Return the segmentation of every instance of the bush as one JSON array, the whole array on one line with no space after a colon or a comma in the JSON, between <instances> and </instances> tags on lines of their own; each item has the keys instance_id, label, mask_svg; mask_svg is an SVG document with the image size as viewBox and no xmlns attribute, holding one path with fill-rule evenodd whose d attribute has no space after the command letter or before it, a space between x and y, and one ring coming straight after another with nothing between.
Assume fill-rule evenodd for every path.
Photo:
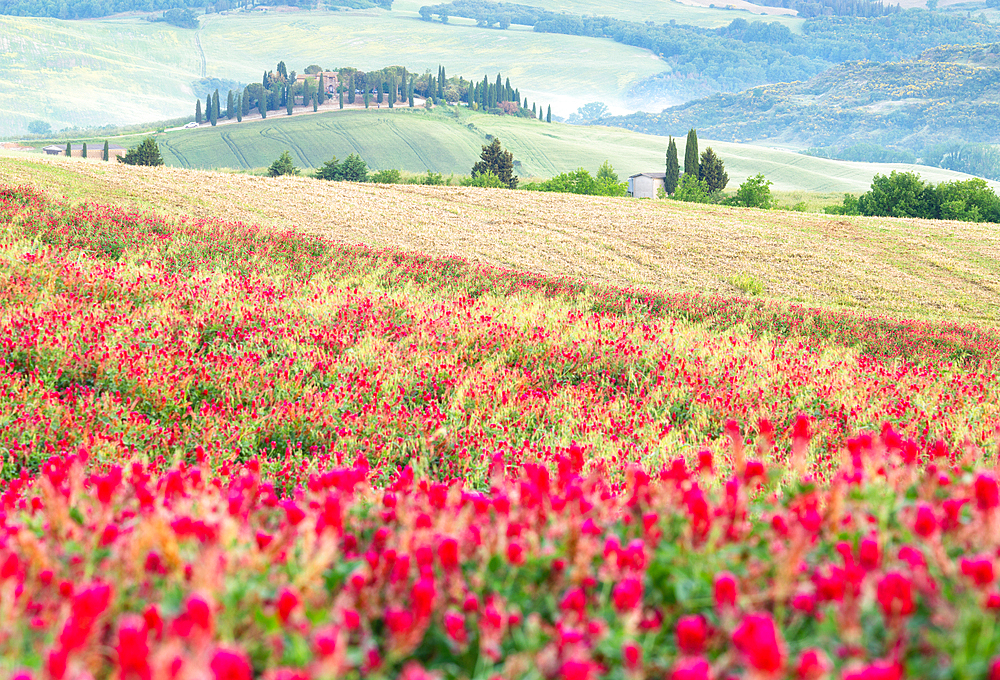
<instances>
[{"instance_id":1,"label":"bush","mask_svg":"<svg viewBox=\"0 0 1000 680\"><path fill-rule=\"evenodd\" d=\"M374 172L369 177L369 181L373 183L384 184L402 184L402 177L400 171L397 169L388 169Z\"/></svg>"},{"instance_id":2,"label":"bush","mask_svg":"<svg viewBox=\"0 0 1000 680\"><path fill-rule=\"evenodd\" d=\"M335 156L318 169L314 175L315 178L331 181L343 181L364 182L368 180L368 168L364 161L356 154L351 153L341 164ZM394 170L398 178L399 172Z\"/></svg>"},{"instance_id":3,"label":"bush","mask_svg":"<svg viewBox=\"0 0 1000 680\"><path fill-rule=\"evenodd\" d=\"M675 200L686 202L703 203L712 203L713 197L709 190L707 183L699 179L695 175L686 173L681 176L681 177L675 192L671 197Z\"/></svg>"},{"instance_id":4,"label":"bush","mask_svg":"<svg viewBox=\"0 0 1000 680\"><path fill-rule=\"evenodd\" d=\"M164 165L157 143L152 137L147 137L136 147L130 148L124 157L119 156L118 161L125 164L147 166L159 166Z\"/></svg>"},{"instance_id":5,"label":"bush","mask_svg":"<svg viewBox=\"0 0 1000 680\"><path fill-rule=\"evenodd\" d=\"M861 215L858 198L845 192L842 204L838 205L828 206L823 210L827 214L852 215Z\"/></svg>"},{"instance_id":6,"label":"bush","mask_svg":"<svg viewBox=\"0 0 1000 680\"><path fill-rule=\"evenodd\" d=\"M773 208L773 199L770 188L772 183L759 173L743 182L739 187L731 203L739 206L766 209Z\"/></svg>"},{"instance_id":7,"label":"bush","mask_svg":"<svg viewBox=\"0 0 1000 680\"><path fill-rule=\"evenodd\" d=\"M915 217L932 217L927 194L927 186L917 173L893 171L889 176L875 175L870 190L858 198L861 215L872 216Z\"/></svg>"},{"instance_id":8,"label":"bush","mask_svg":"<svg viewBox=\"0 0 1000 680\"><path fill-rule=\"evenodd\" d=\"M729 283L742 292L747 295L754 296L759 296L763 294L765 288L763 282L750 274L744 272L734 276L729 279Z\"/></svg>"},{"instance_id":9,"label":"bush","mask_svg":"<svg viewBox=\"0 0 1000 680\"><path fill-rule=\"evenodd\" d=\"M523 185L522 188L526 190L567 193L602 196L625 196L627 192L627 184L617 182L617 175L606 161L599 171L597 178L591 176L589 172L582 168L572 172L562 173L542 182L534 182Z\"/></svg>"},{"instance_id":10,"label":"bush","mask_svg":"<svg viewBox=\"0 0 1000 680\"><path fill-rule=\"evenodd\" d=\"M273 177L284 175L298 175L300 171L295 167L288 151L286 150L272 163L268 170L268 176Z\"/></svg>"},{"instance_id":11,"label":"bush","mask_svg":"<svg viewBox=\"0 0 1000 680\"><path fill-rule=\"evenodd\" d=\"M491 170L487 170L467 179L461 181L461 186L467 186L485 188L506 188L507 184L501 178L494 174Z\"/></svg>"}]
</instances>

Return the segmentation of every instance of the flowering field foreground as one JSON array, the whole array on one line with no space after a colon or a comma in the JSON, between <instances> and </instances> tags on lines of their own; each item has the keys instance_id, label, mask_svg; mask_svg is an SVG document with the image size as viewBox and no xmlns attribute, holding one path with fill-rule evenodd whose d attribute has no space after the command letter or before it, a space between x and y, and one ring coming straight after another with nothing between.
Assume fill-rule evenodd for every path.
<instances>
[{"instance_id":1,"label":"flowering field foreground","mask_svg":"<svg viewBox=\"0 0 1000 680\"><path fill-rule=\"evenodd\" d=\"M28 678L281 678L376 677L509 678L999 678L1000 596L994 573L1000 545L1000 499L995 458L997 413L996 335L976 328L894 322L691 297L654 296L363 248L344 249L315 238L232 224L164 220L105 207L53 205L25 187L0 190L0 448L3 476L0 543L0 673Z\"/></svg>"}]
</instances>

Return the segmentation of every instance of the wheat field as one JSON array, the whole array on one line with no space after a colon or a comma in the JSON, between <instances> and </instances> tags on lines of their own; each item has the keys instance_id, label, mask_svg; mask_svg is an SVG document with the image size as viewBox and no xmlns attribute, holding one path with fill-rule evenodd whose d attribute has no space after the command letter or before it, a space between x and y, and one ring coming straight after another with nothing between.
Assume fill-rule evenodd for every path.
<instances>
[{"instance_id":1,"label":"wheat field","mask_svg":"<svg viewBox=\"0 0 1000 680\"><path fill-rule=\"evenodd\" d=\"M168 168L148 169L63 158L25 159L0 156L0 183L30 183L57 197L132 206L167 214L242 221L320 234L342 243L391 247L433 255L455 255L475 261L551 275L676 292L742 295L746 279L758 282L761 297L785 302L895 316L977 322L996 326L1000 315L1000 237L994 225L903 219L847 217L571 195L453 187L332 183L300 177L269 178Z\"/></svg>"}]
</instances>

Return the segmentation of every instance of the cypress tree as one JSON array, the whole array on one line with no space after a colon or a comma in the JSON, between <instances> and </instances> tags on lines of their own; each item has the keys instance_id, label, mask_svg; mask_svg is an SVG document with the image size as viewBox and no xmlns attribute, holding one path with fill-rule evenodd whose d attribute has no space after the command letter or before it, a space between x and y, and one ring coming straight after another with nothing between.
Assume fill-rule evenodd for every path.
<instances>
[{"instance_id":1,"label":"cypress tree","mask_svg":"<svg viewBox=\"0 0 1000 680\"><path fill-rule=\"evenodd\" d=\"M438 97L444 100L444 89L446 78L445 68L442 65L440 68L440 76L438 82Z\"/></svg>"},{"instance_id":2,"label":"cypress tree","mask_svg":"<svg viewBox=\"0 0 1000 680\"><path fill-rule=\"evenodd\" d=\"M376 100L377 104L381 104L383 97L382 88L382 84L378 83L376 86Z\"/></svg>"},{"instance_id":3,"label":"cypress tree","mask_svg":"<svg viewBox=\"0 0 1000 680\"><path fill-rule=\"evenodd\" d=\"M212 101L215 117L217 121L219 117L221 109L220 107L219 92L217 88L212 97Z\"/></svg>"},{"instance_id":4,"label":"cypress tree","mask_svg":"<svg viewBox=\"0 0 1000 680\"><path fill-rule=\"evenodd\" d=\"M262 86L264 90L268 90L269 83L268 72L265 70L263 73L262 82Z\"/></svg>"},{"instance_id":5,"label":"cypress tree","mask_svg":"<svg viewBox=\"0 0 1000 680\"><path fill-rule=\"evenodd\" d=\"M707 184L710 192L715 192L723 190L728 182L728 175L725 171L723 162L714 152L709 146L701 156L699 172L699 178Z\"/></svg>"},{"instance_id":6,"label":"cypress tree","mask_svg":"<svg viewBox=\"0 0 1000 680\"><path fill-rule=\"evenodd\" d=\"M500 72L498 73L494 87L494 104L499 102L504 101L503 85Z\"/></svg>"},{"instance_id":7,"label":"cypress tree","mask_svg":"<svg viewBox=\"0 0 1000 680\"><path fill-rule=\"evenodd\" d=\"M109 145L108 141L105 141L103 148L103 158L102 156L103 161L109 161Z\"/></svg>"},{"instance_id":8,"label":"cypress tree","mask_svg":"<svg viewBox=\"0 0 1000 680\"><path fill-rule=\"evenodd\" d=\"M210 95L208 106L208 120L212 126L216 126L217 120L216 110L213 105L211 96Z\"/></svg>"},{"instance_id":9,"label":"cypress tree","mask_svg":"<svg viewBox=\"0 0 1000 680\"><path fill-rule=\"evenodd\" d=\"M88 157L88 151L87 144L85 141L82 145L82 155L83 159Z\"/></svg>"},{"instance_id":10,"label":"cypress tree","mask_svg":"<svg viewBox=\"0 0 1000 680\"><path fill-rule=\"evenodd\" d=\"M245 89L241 98L242 104L242 115L246 117L249 113L250 107L250 96L249 87L245 88Z\"/></svg>"},{"instance_id":11,"label":"cypress tree","mask_svg":"<svg viewBox=\"0 0 1000 680\"><path fill-rule=\"evenodd\" d=\"M408 88L408 104L411 109L415 106L414 99L414 81L412 77L411 77Z\"/></svg>"},{"instance_id":12,"label":"cypress tree","mask_svg":"<svg viewBox=\"0 0 1000 680\"><path fill-rule=\"evenodd\" d=\"M264 90L260 98L257 103L257 107L262 119L266 119L268 104L267 106L268 91Z\"/></svg>"},{"instance_id":13,"label":"cypress tree","mask_svg":"<svg viewBox=\"0 0 1000 680\"><path fill-rule=\"evenodd\" d=\"M227 96L226 116L230 121L234 116L234 100L232 90L229 90Z\"/></svg>"},{"instance_id":14,"label":"cypress tree","mask_svg":"<svg viewBox=\"0 0 1000 680\"><path fill-rule=\"evenodd\" d=\"M294 97L291 93L291 88L289 85L286 89L286 115L292 115L293 113Z\"/></svg>"},{"instance_id":15,"label":"cypress tree","mask_svg":"<svg viewBox=\"0 0 1000 680\"><path fill-rule=\"evenodd\" d=\"M313 110L314 112L318 111L317 97L315 93L313 93L311 98Z\"/></svg>"},{"instance_id":16,"label":"cypress tree","mask_svg":"<svg viewBox=\"0 0 1000 680\"><path fill-rule=\"evenodd\" d=\"M353 73L350 80L350 93L349 102L353 105L356 101L357 90L355 76Z\"/></svg>"},{"instance_id":17,"label":"cypress tree","mask_svg":"<svg viewBox=\"0 0 1000 680\"><path fill-rule=\"evenodd\" d=\"M68 142L67 143L65 151L65 156L70 157L72 153L71 144L72 143Z\"/></svg>"},{"instance_id":18,"label":"cypress tree","mask_svg":"<svg viewBox=\"0 0 1000 680\"><path fill-rule=\"evenodd\" d=\"M514 99L514 93L510 83L509 77L505 80L504 91L505 96L504 99L506 101L518 101Z\"/></svg>"},{"instance_id":19,"label":"cypress tree","mask_svg":"<svg viewBox=\"0 0 1000 680\"><path fill-rule=\"evenodd\" d=\"M243 109L244 103L242 94L238 94L236 98L235 103L236 116L237 122L242 122L243 118Z\"/></svg>"},{"instance_id":20,"label":"cypress tree","mask_svg":"<svg viewBox=\"0 0 1000 680\"><path fill-rule=\"evenodd\" d=\"M342 109L344 108L344 92L343 88L338 88L339 94L339 108Z\"/></svg>"},{"instance_id":21,"label":"cypress tree","mask_svg":"<svg viewBox=\"0 0 1000 680\"><path fill-rule=\"evenodd\" d=\"M685 148L684 174L690 174L696 177L699 177L699 158L697 134L693 128L688 131Z\"/></svg>"},{"instance_id":22,"label":"cypress tree","mask_svg":"<svg viewBox=\"0 0 1000 680\"><path fill-rule=\"evenodd\" d=\"M547 123L551 123L552 121L551 109L551 105L548 105L547 109L546 120Z\"/></svg>"},{"instance_id":23,"label":"cypress tree","mask_svg":"<svg viewBox=\"0 0 1000 680\"><path fill-rule=\"evenodd\" d=\"M368 88L366 86L365 91L363 96L364 104L365 108L368 109L369 108L370 100L370 92Z\"/></svg>"},{"instance_id":24,"label":"cypress tree","mask_svg":"<svg viewBox=\"0 0 1000 680\"><path fill-rule=\"evenodd\" d=\"M664 187L668 195L673 194L679 181L679 165L676 144L672 137L670 137L666 156Z\"/></svg>"},{"instance_id":25,"label":"cypress tree","mask_svg":"<svg viewBox=\"0 0 1000 680\"><path fill-rule=\"evenodd\" d=\"M200 98L196 102L196 109L195 113L196 123L201 124L202 122L202 110Z\"/></svg>"},{"instance_id":26,"label":"cypress tree","mask_svg":"<svg viewBox=\"0 0 1000 680\"><path fill-rule=\"evenodd\" d=\"M211 94L206 95L206 99L203 116L205 121L210 121L212 116L211 117L212 107L212 101Z\"/></svg>"},{"instance_id":27,"label":"cypress tree","mask_svg":"<svg viewBox=\"0 0 1000 680\"><path fill-rule=\"evenodd\" d=\"M540 106L539 105L538 114L538 118L539 122L544 120L543 112Z\"/></svg>"},{"instance_id":28,"label":"cypress tree","mask_svg":"<svg viewBox=\"0 0 1000 680\"><path fill-rule=\"evenodd\" d=\"M395 76L390 77L390 83L389 92L387 96L389 108L391 109L394 108L394 101L396 97L396 83Z\"/></svg>"},{"instance_id":29,"label":"cypress tree","mask_svg":"<svg viewBox=\"0 0 1000 680\"><path fill-rule=\"evenodd\" d=\"M317 88L317 92L318 104L323 104L325 100L325 79L323 74L321 72Z\"/></svg>"}]
</instances>

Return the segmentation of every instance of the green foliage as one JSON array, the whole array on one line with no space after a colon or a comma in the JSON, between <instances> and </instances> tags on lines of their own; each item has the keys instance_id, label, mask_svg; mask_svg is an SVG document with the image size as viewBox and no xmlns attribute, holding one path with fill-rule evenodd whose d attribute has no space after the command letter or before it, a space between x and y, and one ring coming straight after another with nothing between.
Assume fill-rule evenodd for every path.
<instances>
[{"instance_id":1,"label":"green foliage","mask_svg":"<svg viewBox=\"0 0 1000 680\"><path fill-rule=\"evenodd\" d=\"M763 174L759 173L758 174L745 180L739 187L733 201L734 205L764 209L769 209L773 207L773 199L770 188L773 183L765 178Z\"/></svg>"},{"instance_id":2,"label":"green foliage","mask_svg":"<svg viewBox=\"0 0 1000 680\"><path fill-rule=\"evenodd\" d=\"M928 189L929 199L934 211L933 216L939 219L975 222L989 222L1000 223L1000 199L982 178L973 178L968 180L941 183L934 187Z\"/></svg>"},{"instance_id":3,"label":"green foliage","mask_svg":"<svg viewBox=\"0 0 1000 680\"><path fill-rule=\"evenodd\" d=\"M105 161L109 161L109 144L106 140L103 147L102 160Z\"/></svg>"},{"instance_id":4,"label":"green foliage","mask_svg":"<svg viewBox=\"0 0 1000 680\"><path fill-rule=\"evenodd\" d=\"M698 142L696 130L692 128L688 131L685 147L684 174L700 177L699 168L699 163Z\"/></svg>"},{"instance_id":5,"label":"green foliage","mask_svg":"<svg viewBox=\"0 0 1000 680\"><path fill-rule=\"evenodd\" d=\"M408 183L432 186L445 186L447 183L442 174L428 170L427 170L426 174L415 177Z\"/></svg>"},{"instance_id":6,"label":"green foliage","mask_svg":"<svg viewBox=\"0 0 1000 680\"><path fill-rule=\"evenodd\" d=\"M195 122L201 125L203 118L202 113L201 102L200 98L196 101Z\"/></svg>"},{"instance_id":7,"label":"green foliage","mask_svg":"<svg viewBox=\"0 0 1000 680\"><path fill-rule=\"evenodd\" d=\"M197 29L199 25L198 17L188 8L177 8L175 7L164 12L161 17L154 20L165 22L178 27L188 29Z\"/></svg>"},{"instance_id":8,"label":"green foliage","mask_svg":"<svg viewBox=\"0 0 1000 680\"><path fill-rule=\"evenodd\" d=\"M928 188L917 173L892 171L889 176L875 174L870 190L858 198L860 214L868 216L927 217L930 213L930 207L925 190Z\"/></svg>"},{"instance_id":9,"label":"green foliage","mask_svg":"<svg viewBox=\"0 0 1000 680\"><path fill-rule=\"evenodd\" d=\"M541 182L525 183L521 188L534 191L554 192L601 196L625 196L627 192L627 185L618 181L618 176L606 160L599 170L596 178L590 175L588 171L582 168L573 172L563 173Z\"/></svg>"},{"instance_id":10,"label":"green foliage","mask_svg":"<svg viewBox=\"0 0 1000 680\"><path fill-rule=\"evenodd\" d=\"M745 294L751 296L759 296L764 293L765 287L762 281L747 272L742 272L733 276L729 279L729 283Z\"/></svg>"},{"instance_id":11,"label":"green foliage","mask_svg":"<svg viewBox=\"0 0 1000 680\"><path fill-rule=\"evenodd\" d=\"M337 181L340 177L340 163L335 155L332 159L326 162L315 171L314 178L332 181Z\"/></svg>"},{"instance_id":12,"label":"green foliage","mask_svg":"<svg viewBox=\"0 0 1000 680\"><path fill-rule=\"evenodd\" d=\"M161 156L158 145L153 137L147 137L136 147L130 148L124 156L119 156L117 161L131 165L154 166L162 166L164 162ZM105 144L107 154L107 141Z\"/></svg>"},{"instance_id":13,"label":"green foliage","mask_svg":"<svg viewBox=\"0 0 1000 680\"><path fill-rule=\"evenodd\" d=\"M506 187L512 189L517 188L518 178L513 175L513 157L512 152L502 149L499 137L494 137L491 143L482 147L480 160L473 166L471 174L473 178L488 171L499 177Z\"/></svg>"},{"instance_id":14,"label":"green foliage","mask_svg":"<svg viewBox=\"0 0 1000 680\"><path fill-rule=\"evenodd\" d=\"M695 175L685 173L681 177L672 198L679 201L697 203L711 203L713 198L706 183L702 180L698 179Z\"/></svg>"},{"instance_id":15,"label":"green foliage","mask_svg":"<svg viewBox=\"0 0 1000 680\"><path fill-rule=\"evenodd\" d=\"M289 152L286 150L274 161L268 169L268 176L275 177L285 175L298 175L300 171L295 167Z\"/></svg>"},{"instance_id":16,"label":"green foliage","mask_svg":"<svg viewBox=\"0 0 1000 680\"><path fill-rule=\"evenodd\" d=\"M828 206L823 210L827 214L852 215L856 216L861 214L858 198L850 193L844 193L843 202L839 205Z\"/></svg>"},{"instance_id":17,"label":"green foliage","mask_svg":"<svg viewBox=\"0 0 1000 680\"><path fill-rule=\"evenodd\" d=\"M46 136L52 133L51 125L49 123L42 121L33 121L28 124L28 129L29 133L37 135Z\"/></svg>"},{"instance_id":18,"label":"green foliage","mask_svg":"<svg viewBox=\"0 0 1000 680\"><path fill-rule=\"evenodd\" d=\"M664 188L666 194L673 194L676 189L679 179L680 171L676 143L672 136L670 136L666 157Z\"/></svg>"},{"instance_id":19,"label":"green foliage","mask_svg":"<svg viewBox=\"0 0 1000 680\"><path fill-rule=\"evenodd\" d=\"M402 184L402 177L400 171L397 169L387 169L373 172L369 177L369 182L381 184Z\"/></svg>"},{"instance_id":20,"label":"green foliage","mask_svg":"<svg viewBox=\"0 0 1000 680\"><path fill-rule=\"evenodd\" d=\"M723 161L716 155L710 146L702 153L699 168L699 179L703 180L707 185L710 193L716 193L722 191L728 183L728 175L725 170Z\"/></svg>"},{"instance_id":21,"label":"green foliage","mask_svg":"<svg viewBox=\"0 0 1000 680\"><path fill-rule=\"evenodd\" d=\"M368 168L365 162L356 153L351 153L343 162L340 167L340 175L337 179L341 181L360 182L366 182L368 178Z\"/></svg>"},{"instance_id":22,"label":"green foliage","mask_svg":"<svg viewBox=\"0 0 1000 680\"><path fill-rule=\"evenodd\" d=\"M461 185L465 186L485 188L506 188L507 186L503 180L495 174L489 168L483 172L461 181Z\"/></svg>"},{"instance_id":23,"label":"green foliage","mask_svg":"<svg viewBox=\"0 0 1000 680\"><path fill-rule=\"evenodd\" d=\"M67 142L64 154L66 157L70 157L72 152L71 146L71 142Z\"/></svg>"}]
</instances>

